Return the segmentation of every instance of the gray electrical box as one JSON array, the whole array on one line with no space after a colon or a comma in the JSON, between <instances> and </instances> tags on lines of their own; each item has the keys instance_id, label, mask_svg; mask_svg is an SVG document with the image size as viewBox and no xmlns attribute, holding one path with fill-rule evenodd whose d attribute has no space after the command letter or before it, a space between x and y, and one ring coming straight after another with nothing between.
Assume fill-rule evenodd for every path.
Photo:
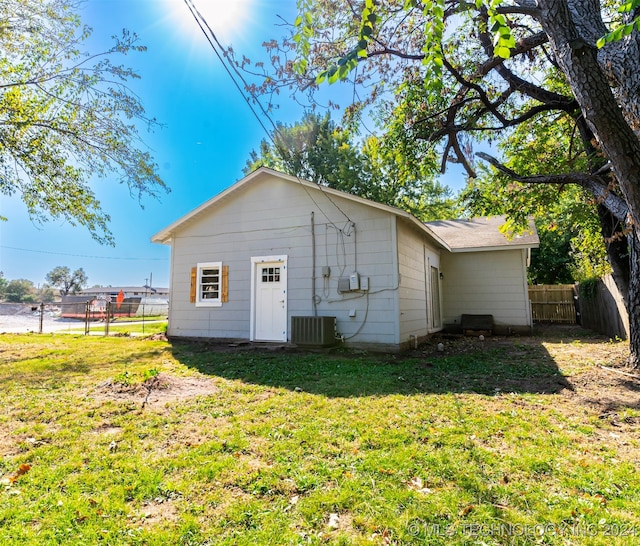
<instances>
[{"instance_id":1,"label":"gray electrical box","mask_svg":"<svg viewBox=\"0 0 640 546\"><path fill-rule=\"evenodd\" d=\"M339 293L348 292L350 291L350 281L349 277L342 277L338 279L338 291Z\"/></svg>"},{"instance_id":2,"label":"gray electrical box","mask_svg":"<svg viewBox=\"0 0 640 546\"><path fill-rule=\"evenodd\" d=\"M330 267L328 266L322 266L322 277L330 277Z\"/></svg>"}]
</instances>

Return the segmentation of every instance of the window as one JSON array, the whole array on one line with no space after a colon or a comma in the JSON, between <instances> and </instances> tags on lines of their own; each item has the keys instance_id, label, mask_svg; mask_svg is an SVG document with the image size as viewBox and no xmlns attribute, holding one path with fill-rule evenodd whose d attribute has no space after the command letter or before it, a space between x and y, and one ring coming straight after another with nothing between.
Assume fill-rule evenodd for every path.
<instances>
[{"instance_id":1,"label":"window","mask_svg":"<svg viewBox=\"0 0 640 546\"><path fill-rule=\"evenodd\" d=\"M280 267L262 267L262 283L272 283L280 281Z\"/></svg>"},{"instance_id":2,"label":"window","mask_svg":"<svg viewBox=\"0 0 640 546\"><path fill-rule=\"evenodd\" d=\"M198 306L211 306L209 307L221 306L223 302L227 302L227 266L223 267L221 262L209 262L205 263L200 263L192 270L191 289L191 301Z\"/></svg>"}]
</instances>

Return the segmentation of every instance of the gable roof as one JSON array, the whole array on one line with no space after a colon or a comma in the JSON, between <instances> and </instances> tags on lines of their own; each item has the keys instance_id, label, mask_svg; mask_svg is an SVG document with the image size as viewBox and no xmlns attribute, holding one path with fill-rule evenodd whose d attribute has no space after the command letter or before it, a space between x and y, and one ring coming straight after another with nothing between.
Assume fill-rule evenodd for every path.
<instances>
[{"instance_id":1,"label":"gable roof","mask_svg":"<svg viewBox=\"0 0 640 546\"><path fill-rule=\"evenodd\" d=\"M533 219L529 219L529 229L520 234L513 235L501 233L500 228L506 223L506 216L481 217L469 219L436 221L427 223L431 230L444 240L451 252L466 252L499 250L509 248L530 248L539 246L539 240Z\"/></svg>"},{"instance_id":2,"label":"gable roof","mask_svg":"<svg viewBox=\"0 0 640 546\"><path fill-rule=\"evenodd\" d=\"M171 244L171 240L174 234L184 227L196 221L204 215L208 214L231 197L241 192L254 182L270 177L274 177L300 185L309 190L320 192L328 197L340 197L366 206L385 211L402 218L414 225L421 231L427 233L441 248L448 248L444 241L426 225L404 210L379 203L345 192L324 186L270 169L266 167L260 167L228 188L194 209L151 237L151 242L163 244Z\"/></svg>"},{"instance_id":3,"label":"gable roof","mask_svg":"<svg viewBox=\"0 0 640 546\"><path fill-rule=\"evenodd\" d=\"M194 209L151 237L153 243L170 244L175 233L213 211L224 202L245 190L253 183L270 177L274 177L300 185L308 191L320 192L329 198L338 197L390 213L408 222L427 235L440 247L452 252L462 252L496 250L508 248L529 248L537 246L539 242L533 221L530 221L531 234L510 238L502 234L499 229L505 222L505 216L499 216L466 220L449 220L423 223L404 210L376 202L276 171L266 167L260 167L228 188Z\"/></svg>"}]
</instances>

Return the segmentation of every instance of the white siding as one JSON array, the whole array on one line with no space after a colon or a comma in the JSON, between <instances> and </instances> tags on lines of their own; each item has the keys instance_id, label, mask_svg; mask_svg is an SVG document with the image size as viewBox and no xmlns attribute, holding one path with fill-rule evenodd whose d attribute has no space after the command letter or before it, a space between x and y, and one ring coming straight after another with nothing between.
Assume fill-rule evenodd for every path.
<instances>
[{"instance_id":1,"label":"white siding","mask_svg":"<svg viewBox=\"0 0 640 546\"><path fill-rule=\"evenodd\" d=\"M398 259L400 276L399 295L399 334L401 342L409 343L412 339L425 337L429 331L435 331L430 323L428 303L429 293L427 273L425 266L425 254L430 253L438 255L439 251L436 247L429 243L424 235L402 222L398 222Z\"/></svg>"},{"instance_id":2,"label":"white siding","mask_svg":"<svg viewBox=\"0 0 640 546\"><path fill-rule=\"evenodd\" d=\"M443 293L444 320L446 324L460 324L461 314L492 314L496 325L513 326L530 326L532 322L527 288L526 269L526 250L517 249L495 251L460 253L452 254L444 252L441 256L441 269L444 278L441 284Z\"/></svg>"},{"instance_id":3,"label":"white siding","mask_svg":"<svg viewBox=\"0 0 640 546\"><path fill-rule=\"evenodd\" d=\"M273 176L247 186L217 204L210 214L188 223L177 232L172 243L172 284L169 335L173 336L248 339L250 334L251 256L287 255L289 328L291 315L313 315L312 270L312 239L311 216L313 212L315 226L316 284L315 297L318 315L337 317L338 332L354 344L398 344L397 323L397 264L394 239L395 215L338 197L329 198L319 190L311 189ZM218 308L199 308L189 302L190 270L197 262L220 261L229 267L229 301ZM350 275L356 268L360 275L369 278L370 292L337 293L338 277ZM332 272L328 278L322 278L322 266L328 266ZM355 233L345 216L340 209L355 223ZM355 310L355 317L349 317L349 310Z\"/></svg>"}]
</instances>

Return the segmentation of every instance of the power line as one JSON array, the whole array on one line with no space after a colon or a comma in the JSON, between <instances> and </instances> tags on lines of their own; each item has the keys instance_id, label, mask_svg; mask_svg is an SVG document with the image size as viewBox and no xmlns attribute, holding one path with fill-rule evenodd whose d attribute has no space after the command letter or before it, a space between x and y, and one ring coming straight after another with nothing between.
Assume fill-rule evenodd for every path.
<instances>
[{"instance_id":1,"label":"power line","mask_svg":"<svg viewBox=\"0 0 640 546\"><path fill-rule=\"evenodd\" d=\"M115 260L138 261L166 261L166 258L154 258L122 257L96 256L77 254L65 253L48 251L29 249L15 247L3 245L0 245L0 248L28 252L47 254L63 256L76 257L95 259Z\"/></svg>"},{"instance_id":2,"label":"power line","mask_svg":"<svg viewBox=\"0 0 640 546\"><path fill-rule=\"evenodd\" d=\"M184 1L199 27L230 78L251 110L253 114L267 135L271 135L270 134L255 110L247 96L244 93L238 82L237 82L223 58L224 53L224 49L218 40L215 34L208 24L206 20L199 11L192 0L184 0ZM276 128L275 124L267 114L259 101L256 101L265 116L271 123L275 130ZM234 72L238 72L234 67ZM202 25L206 26L207 31ZM214 40L217 46L214 44Z\"/></svg>"},{"instance_id":3,"label":"power line","mask_svg":"<svg viewBox=\"0 0 640 546\"><path fill-rule=\"evenodd\" d=\"M230 70L232 69L244 85L246 90L251 88L233 62L229 62L231 69L227 66L225 59L227 56L225 49L219 41L215 33L211 28L206 19L199 11L195 5L194 0L184 0L185 3L208 42L234 84L276 150L285 163L289 162L288 154L280 146L274 137L265 126L260 117L252 105L250 101ZM259 107L263 115L270 123L275 134L279 133L278 127L260 101L253 95L250 96ZM353 224L350 218L333 200L330 195L323 191L322 185L317 183L318 187L323 194L340 213L347 219L348 223ZM327 215L302 183L302 186L305 190L310 198L329 222L334 225L335 228L340 230ZM294 175L300 183L302 182L298 176Z\"/></svg>"}]
</instances>

